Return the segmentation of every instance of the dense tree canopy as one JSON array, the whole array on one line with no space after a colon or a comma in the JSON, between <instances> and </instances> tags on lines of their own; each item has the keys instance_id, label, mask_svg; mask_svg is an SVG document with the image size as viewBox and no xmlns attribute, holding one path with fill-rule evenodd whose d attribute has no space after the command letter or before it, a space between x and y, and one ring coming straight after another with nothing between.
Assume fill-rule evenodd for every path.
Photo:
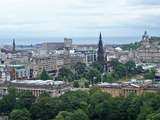
<instances>
[{"instance_id":1,"label":"dense tree canopy","mask_svg":"<svg viewBox=\"0 0 160 120\"><path fill-rule=\"evenodd\" d=\"M91 85L92 83L92 85L97 83L101 81L101 75L100 71L99 71L96 69L90 69L87 73L86 79L87 78L89 81Z\"/></svg>"},{"instance_id":2,"label":"dense tree canopy","mask_svg":"<svg viewBox=\"0 0 160 120\"><path fill-rule=\"evenodd\" d=\"M94 88L94 87L87 91L71 91L66 93L59 97L51 97L46 94L44 94L35 99L35 98L28 93L18 93L14 91L14 89L10 90L8 95L2 99L0 101L0 114L3 115L8 115L10 118L10 120L159 120L160 118L160 94L158 93L146 93L140 96L138 96L134 94L130 94L129 96L125 97L118 97L114 98L110 95L106 93L101 91L99 88ZM21 103L20 106L16 106L19 104L17 103ZM21 98L23 95L23 99Z\"/></svg>"},{"instance_id":3,"label":"dense tree canopy","mask_svg":"<svg viewBox=\"0 0 160 120\"><path fill-rule=\"evenodd\" d=\"M90 68L96 69L101 72L103 72L103 65L98 63L99 62L93 62L90 66L92 67Z\"/></svg>"},{"instance_id":4,"label":"dense tree canopy","mask_svg":"<svg viewBox=\"0 0 160 120\"><path fill-rule=\"evenodd\" d=\"M160 120L160 113L154 113L149 115L148 114L147 120Z\"/></svg>"},{"instance_id":5,"label":"dense tree canopy","mask_svg":"<svg viewBox=\"0 0 160 120\"><path fill-rule=\"evenodd\" d=\"M28 110L26 109L14 109L10 114L9 118L10 117L9 119L12 120L31 120L30 114Z\"/></svg>"},{"instance_id":6,"label":"dense tree canopy","mask_svg":"<svg viewBox=\"0 0 160 120\"><path fill-rule=\"evenodd\" d=\"M85 63L77 62L79 63L76 63L73 67L73 68L75 71L76 78L79 79L85 76L85 74L87 71L87 67Z\"/></svg>"},{"instance_id":7,"label":"dense tree canopy","mask_svg":"<svg viewBox=\"0 0 160 120\"><path fill-rule=\"evenodd\" d=\"M147 79L153 79L155 76L155 71L153 70L146 71L140 66L136 66L135 62L133 61L129 61L125 63L122 63L117 60L118 59L114 59L108 63L107 68L109 64L110 70L111 71L104 71L104 66L98 62L95 62L87 66L83 63L78 62L78 63L72 66L72 68L69 68L63 67L59 70L59 74L57 78L57 80L61 80L65 81L72 82L74 83L74 87L76 83L76 87L79 86L79 87L88 86L87 84L93 85L100 82L115 82L117 81L126 79L131 78L137 75L141 74ZM82 79L83 80L85 81L82 82ZM75 81L77 82L73 82L74 81ZM83 86L82 84L83 83ZM84 85L85 84L87 85Z\"/></svg>"},{"instance_id":8,"label":"dense tree canopy","mask_svg":"<svg viewBox=\"0 0 160 120\"><path fill-rule=\"evenodd\" d=\"M59 71L58 78L56 79L70 82L74 80L74 76L72 71L71 70L71 69L64 67L62 67Z\"/></svg>"},{"instance_id":9,"label":"dense tree canopy","mask_svg":"<svg viewBox=\"0 0 160 120\"><path fill-rule=\"evenodd\" d=\"M46 71L44 68L42 72L40 75L39 79L44 80L48 80L52 79Z\"/></svg>"},{"instance_id":10,"label":"dense tree canopy","mask_svg":"<svg viewBox=\"0 0 160 120\"><path fill-rule=\"evenodd\" d=\"M104 80L102 81L109 82L114 82L118 80L125 79L128 77L132 77L138 75L146 73L147 76L152 76L152 78L156 75L154 73L151 69L151 71L147 71L143 70L144 69L140 66L136 66L135 62L133 61L129 61L125 63L120 63L117 59L113 59L110 63L110 64L112 67L112 71L104 75Z\"/></svg>"},{"instance_id":11,"label":"dense tree canopy","mask_svg":"<svg viewBox=\"0 0 160 120\"><path fill-rule=\"evenodd\" d=\"M64 111L59 113L54 120L89 120L89 117L88 116L83 110L79 109L77 110L76 110L73 112L68 112Z\"/></svg>"},{"instance_id":12,"label":"dense tree canopy","mask_svg":"<svg viewBox=\"0 0 160 120\"><path fill-rule=\"evenodd\" d=\"M134 42L136 43L132 43L120 46L120 48L121 46L123 50L132 50L130 49L135 50L140 47L141 43L140 45L140 42Z\"/></svg>"},{"instance_id":13,"label":"dense tree canopy","mask_svg":"<svg viewBox=\"0 0 160 120\"><path fill-rule=\"evenodd\" d=\"M154 79L155 77L156 70L154 69L150 69L152 70L147 70L149 71L145 73L144 78L147 79Z\"/></svg>"}]
</instances>

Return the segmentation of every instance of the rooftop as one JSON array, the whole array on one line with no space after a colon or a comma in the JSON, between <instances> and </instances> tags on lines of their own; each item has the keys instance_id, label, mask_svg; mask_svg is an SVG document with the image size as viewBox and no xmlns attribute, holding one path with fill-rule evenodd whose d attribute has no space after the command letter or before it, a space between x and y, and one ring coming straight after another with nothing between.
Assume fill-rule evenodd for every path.
<instances>
[{"instance_id":1,"label":"rooftop","mask_svg":"<svg viewBox=\"0 0 160 120\"><path fill-rule=\"evenodd\" d=\"M51 90L54 89L64 88L68 86L70 86L70 85L62 81L45 80L14 80L12 81L8 81L2 82L0 83L0 87L14 86L15 87L30 88L45 89Z\"/></svg>"},{"instance_id":2,"label":"rooftop","mask_svg":"<svg viewBox=\"0 0 160 120\"><path fill-rule=\"evenodd\" d=\"M66 82L60 81L46 80L14 80L10 82L13 83L22 84L26 84L39 85L61 85L65 83Z\"/></svg>"}]
</instances>

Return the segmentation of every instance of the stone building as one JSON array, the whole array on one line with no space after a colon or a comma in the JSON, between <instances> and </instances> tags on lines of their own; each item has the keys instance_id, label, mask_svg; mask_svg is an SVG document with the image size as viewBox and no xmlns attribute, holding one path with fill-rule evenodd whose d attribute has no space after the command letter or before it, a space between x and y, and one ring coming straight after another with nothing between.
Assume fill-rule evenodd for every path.
<instances>
[{"instance_id":1,"label":"stone building","mask_svg":"<svg viewBox=\"0 0 160 120\"><path fill-rule=\"evenodd\" d=\"M77 62L82 62L86 64L87 65L92 64L92 63L97 61L97 54L96 50L75 50L75 55L76 53L75 57L77 58Z\"/></svg>"},{"instance_id":2,"label":"stone building","mask_svg":"<svg viewBox=\"0 0 160 120\"><path fill-rule=\"evenodd\" d=\"M135 55L136 53L135 57L136 55L136 60L137 62L150 63L159 63L160 61L160 37L149 37L146 31L142 37L142 41L140 43L140 47L137 49Z\"/></svg>"},{"instance_id":3,"label":"stone building","mask_svg":"<svg viewBox=\"0 0 160 120\"><path fill-rule=\"evenodd\" d=\"M29 68L32 73L30 74L32 74L31 78L35 78L39 75L40 75L43 69L44 69L48 72L50 76L54 76L54 74L59 70L57 69L61 68L64 64L63 56L59 55L53 55L51 56L40 56L32 57L32 58L29 64Z\"/></svg>"},{"instance_id":4,"label":"stone building","mask_svg":"<svg viewBox=\"0 0 160 120\"><path fill-rule=\"evenodd\" d=\"M72 39L68 38L64 38L64 65L69 66L71 63L71 58L70 51L72 47Z\"/></svg>"},{"instance_id":5,"label":"stone building","mask_svg":"<svg viewBox=\"0 0 160 120\"><path fill-rule=\"evenodd\" d=\"M149 84L151 83L147 84L126 84L110 83L103 83L96 85L103 91L113 96L114 97L126 97L131 94L142 95L145 93L159 93L160 91L160 87L157 87L157 84Z\"/></svg>"},{"instance_id":6,"label":"stone building","mask_svg":"<svg viewBox=\"0 0 160 120\"><path fill-rule=\"evenodd\" d=\"M57 81L49 80L45 81L41 80L25 80L21 81L17 80L12 80L14 81L9 81L1 82L0 85L0 97L2 97L8 94L8 88L11 86L15 88L17 92L30 92L36 97L37 97L42 94L44 93L48 93L49 95L53 97L62 95L63 94L66 92L71 90L72 88L73 87L69 84L62 81Z\"/></svg>"}]
</instances>

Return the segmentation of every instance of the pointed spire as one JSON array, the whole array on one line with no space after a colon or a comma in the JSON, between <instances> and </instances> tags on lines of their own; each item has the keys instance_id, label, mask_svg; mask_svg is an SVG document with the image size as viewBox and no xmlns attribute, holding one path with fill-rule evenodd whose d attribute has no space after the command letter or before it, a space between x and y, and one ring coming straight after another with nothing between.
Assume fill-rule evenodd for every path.
<instances>
[{"instance_id":1,"label":"pointed spire","mask_svg":"<svg viewBox=\"0 0 160 120\"><path fill-rule=\"evenodd\" d=\"M104 64L104 51L103 47L102 36L101 31L99 37L98 49L97 53L98 57L97 55L97 60L99 63Z\"/></svg>"},{"instance_id":2,"label":"pointed spire","mask_svg":"<svg viewBox=\"0 0 160 120\"><path fill-rule=\"evenodd\" d=\"M100 31L99 40L98 47L103 47L102 36L102 35Z\"/></svg>"},{"instance_id":3,"label":"pointed spire","mask_svg":"<svg viewBox=\"0 0 160 120\"><path fill-rule=\"evenodd\" d=\"M15 38L14 40L13 38L13 44L12 48L13 46L12 51L15 52L16 50Z\"/></svg>"},{"instance_id":4,"label":"pointed spire","mask_svg":"<svg viewBox=\"0 0 160 120\"><path fill-rule=\"evenodd\" d=\"M148 40L149 37L147 31L144 31L144 35L142 37L142 41L145 40L143 41Z\"/></svg>"},{"instance_id":5,"label":"pointed spire","mask_svg":"<svg viewBox=\"0 0 160 120\"><path fill-rule=\"evenodd\" d=\"M99 40L102 40L102 35L100 31Z\"/></svg>"},{"instance_id":6,"label":"pointed spire","mask_svg":"<svg viewBox=\"0 0 160 120\"><path fill-rule=\"evenodd\" d=\"M147 31L146 32L145 30L144 35L147 35Z\"/></svg>"}]
</instances>

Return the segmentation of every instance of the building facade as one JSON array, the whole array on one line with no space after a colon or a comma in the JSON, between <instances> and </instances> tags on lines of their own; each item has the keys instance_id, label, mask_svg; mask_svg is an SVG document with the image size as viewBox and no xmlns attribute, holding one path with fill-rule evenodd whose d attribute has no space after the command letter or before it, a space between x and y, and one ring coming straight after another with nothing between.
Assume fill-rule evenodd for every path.
<instances>
[{"instance_id":1,"label":"building facade","mask_svg":"<svg viewBox=\"0 0 160 120\"><path fill-rule=\"evenodd\" d=\"M149 37L146 31L142 37L142 41L140 42L140 46L136 51L136 61L144 63L160 63L160 37Z\"/></svg>"},{"instance_id":2,"label":"building facade","mask_svg":"<svg viewBox=\"0 0 160 120\"><path fill-rule=\"evenodd\" d=\"M22 92L30 92L36 97L37 97L44 93L48 93L51 97L59 96L72 89L72 86L69 84L65 83L61 81L55 81L55 82L51 80L46 81L40 80L27 80L19 81L15 80L13 81L9 81L1 82L0 85L0 97L2 97L8 94L8 91L9 87L13 87L15 88L17 92L21 93Z\"/></svg>"}]
</instances>

